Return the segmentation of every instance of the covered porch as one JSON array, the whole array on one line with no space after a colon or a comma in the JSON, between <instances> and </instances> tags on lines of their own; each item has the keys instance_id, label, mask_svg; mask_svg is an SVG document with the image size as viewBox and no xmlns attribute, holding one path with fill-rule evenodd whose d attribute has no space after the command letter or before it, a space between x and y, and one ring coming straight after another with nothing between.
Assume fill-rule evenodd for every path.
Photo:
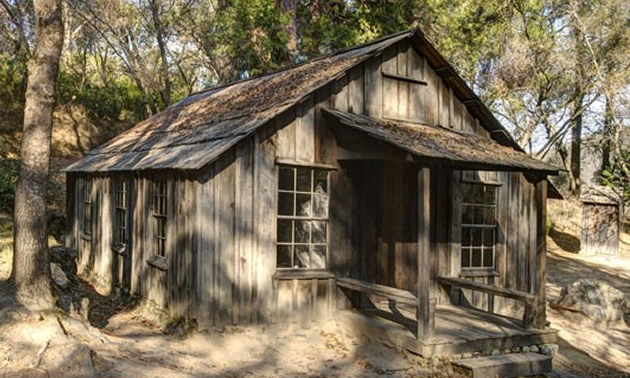
<instances>
[{"instance_id":1,"label":"covered porch","mask_svg":"<svg viewBox=\"0 0 630 378\"><path fill-rule=\"evenodd\" d=\"M348 127L333 128L337 142L337 158L342 169L333 177L331 204L331 266L338 287L337 318L373 337L424 356L451 354L512 348L555 342L556 333L547 327L545 309L545 255L547 175L556 173L555 168L488 138L454 131L435 126L410 124L327 110L332 121ZM466 206L492 207L494 212L488 224L466 224ZM493 204L471 204L463 192L468 184L483 187L483 193L492 193ZM476 227L493 230L488 243L485 234L479 233L484 240L478 247L475 240Z\"/></svg>"}]
</instances>

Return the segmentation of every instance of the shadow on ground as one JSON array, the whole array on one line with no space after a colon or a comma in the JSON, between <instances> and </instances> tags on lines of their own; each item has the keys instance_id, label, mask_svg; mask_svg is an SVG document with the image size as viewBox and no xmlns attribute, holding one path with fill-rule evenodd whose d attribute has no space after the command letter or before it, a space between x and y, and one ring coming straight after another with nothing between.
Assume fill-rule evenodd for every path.
<instances>
[{"instance_id":1,"label":"shadow on ground","mask_svg":"<svg viewBox=\"0 0 630 378\"><path fill-rule=\"evenodd\" d=\"M580 240L575 236L565 232L563 232L554 228L551 228L548 234L551 239L563 250L567 252L574 253L579 253L580 249Z\"/></svg>"},{"instance_id":2,"label":"shadow on ground","mask_svg":"<svg viewBox=\"0 0 630 378\"><path fill-rule=\"evenodd\" d=\"M103 295L97 292L92 285L81 278L77 275L77 267L75 261L75 255L68 249L61 247L54 247L50 249L50 261L61 265L63 271L65 272L70 283L65 289L53 284L53 289L58 301L58 306L67 313L77 313L85 317L82 302L86 297L89 301L87 319L92 326L98 328L104 328L107 324L110 318L118 313L135 308L138 304L137 300L126 295Z\"/></svg>"}]
</instances>

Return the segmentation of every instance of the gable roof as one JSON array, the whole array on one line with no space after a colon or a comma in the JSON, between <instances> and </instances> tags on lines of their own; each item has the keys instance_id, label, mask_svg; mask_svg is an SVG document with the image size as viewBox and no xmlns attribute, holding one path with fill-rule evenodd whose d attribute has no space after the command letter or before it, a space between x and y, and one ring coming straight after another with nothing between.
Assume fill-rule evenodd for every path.
<instances>
[{"instance_id":1,"label":"gable roof","mask_svg":"<svg viewBox=\"0 0 630 378\"><path fill-rule=\"evenodd\" d=\"M523 152L517 151L510 147L503 146L492 140L463 130L456 130L435 125L412 123L402 121L378 119L364 115L350 113L329 109L324 109L325 114L332 116L342 124L365 133L374 138L385 142L420 158L429 158L434 161L440 161L464 169L469 168L484 169L521 170L534 171L547 174L557 174L559 168L533 158Z\"/></svg>"},{"instance_id":2,"label":"gable roof","mask_svg":"<svg viewBox=\"0 0 630 378\"><path fill-rule=\"evenodd\" d=\"M359 46L316 59L276 72L203 91L192 95L158 113L99 147L88 152L85 157L65 168L66 172L127 171L151 169L198 169L215 160L224 152L274 117L297 103L317 89L339 78L349 69L361 63L399 41L412 35L414 31L408 30Z\"/></svg>"},{"instance_id":3,"label":"gable roof","mask_svg":"<svg viewBox=\"0 0 630 378\"><path fill-rule=\"evenodd\" d=\"M83 158L65 168L66 172L134 171L156 169L197 170L216 160L220 155L254 132L259 127L301 101L316 90L343 76L348 70L381 53L387 48L406 38L425 56L429 63L473 116L477 117L496 142L519 151L524 152L476 95L458 75L453 67L436 50L418 28L398 33L278 71L200 92L186 98L144 121L101 146L89 151Z\"/></svg>"}]
</instances>

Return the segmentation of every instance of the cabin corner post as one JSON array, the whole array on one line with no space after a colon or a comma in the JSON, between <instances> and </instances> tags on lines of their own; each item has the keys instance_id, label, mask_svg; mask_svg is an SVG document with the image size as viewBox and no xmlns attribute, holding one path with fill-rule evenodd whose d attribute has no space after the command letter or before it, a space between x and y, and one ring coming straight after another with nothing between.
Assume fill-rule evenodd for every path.
<instances>
[{"instance_id":1,"label":"cabin corner post","mask_svg":"<svg viewBox=\"0 0 630 378\"><path fill-rule=\"evenodd\" d=\"M536 184L536 200L537 216L536 223L537 227L536 250L536 261L537 271L536 288L535 295L536 295L534 324L535 328L544 329L546 325L546 256L547 250L546 246L547 226L547 191L548 183L545 177Z\"/></svg>"},{"instance_id":2,"label":"cabin corner post","mask_svg":"<svg viewBox=\"0 0 630 378\"><path fill-rule=\"evenodd\" d=\"M430 192L430 168L423 167L418 172L418 257L417 262L418 269L417 292L418 303L417 308L417 339L420 341L426 341L431 338L435 327L434 319L436 303L436 299L430 297L431 278L431 246L430 233L431 229L430 208L431 199Z\"/></svg>"}]
</instances>

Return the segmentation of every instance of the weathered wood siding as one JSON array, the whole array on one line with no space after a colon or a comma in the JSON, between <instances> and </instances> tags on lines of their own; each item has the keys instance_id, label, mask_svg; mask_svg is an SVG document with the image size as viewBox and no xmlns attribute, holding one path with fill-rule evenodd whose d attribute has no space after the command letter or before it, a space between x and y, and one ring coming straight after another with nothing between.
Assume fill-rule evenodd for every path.
<instances>
[{"instance_id":1,"label":"weathered wood siding","mask_svg":"<svg viewBox=\"0 0 630 378\"><path fill-rule=\"evenodd\" d=\"M404 41L387 49L383 54L370 59L351 70L336 82L333 89L332 107L339 110L368 115L372 117L405 120L443 126L477 133L484 136L489 136L486 130L480 126L478 120L470 114L463 103L459 100L420 53L408 43Z\"/></svg>"},{"instance_id":2,"label":"weathered wood siding","mask_svg":"<svg viewBox=\"0 0 630 378\"><path fill-rule=\"evenodd\" d=\"M331 315L332 309L330 296L335 294L331 279L319 277L279 278L274 276L276 269L276 249L275 245L277 204L277 159L303 163L316 163L315 151L326 153L327 143L317 144L318 133L325 132L319 129L316 119L321 120L321 115L315 113L314 102L317 96L311 96L295 109L291 109L272 123L266 126L253 137L247 139L212 165L200 179L198 199L198 240L199 246L197 282L198 307L197 320L204 325L264 323L287 317L307 322Z\"/></svg>"},{"instance_id":3,"label":"weathered wood siding","mask_svg":"<svg viewBox=\"0 0 630 378\"><path fill-rule=\"evenodd\" d=\"M169 200L167 227L166 269L161 269L148 263L153 254L153 233L151 176L122 174L118 175L72 175L68 183L68 190L72 197L68 202L68 216L69 237L65 245L78 251L77 271L94 283L99 291L108 294L115 288L143 297L172 318L192 317L195 295L194 288L196 244L196 190L197 182L182 175L160 174L167 180ZM128 241L126 251L119 253L114 250L115 204L115 183L119 178L129 181L128 226ZM84 206L82 188L89 181L92 185L92 223L91 236L82 232L81 225Z\"/></svg>"}]
</instances>

